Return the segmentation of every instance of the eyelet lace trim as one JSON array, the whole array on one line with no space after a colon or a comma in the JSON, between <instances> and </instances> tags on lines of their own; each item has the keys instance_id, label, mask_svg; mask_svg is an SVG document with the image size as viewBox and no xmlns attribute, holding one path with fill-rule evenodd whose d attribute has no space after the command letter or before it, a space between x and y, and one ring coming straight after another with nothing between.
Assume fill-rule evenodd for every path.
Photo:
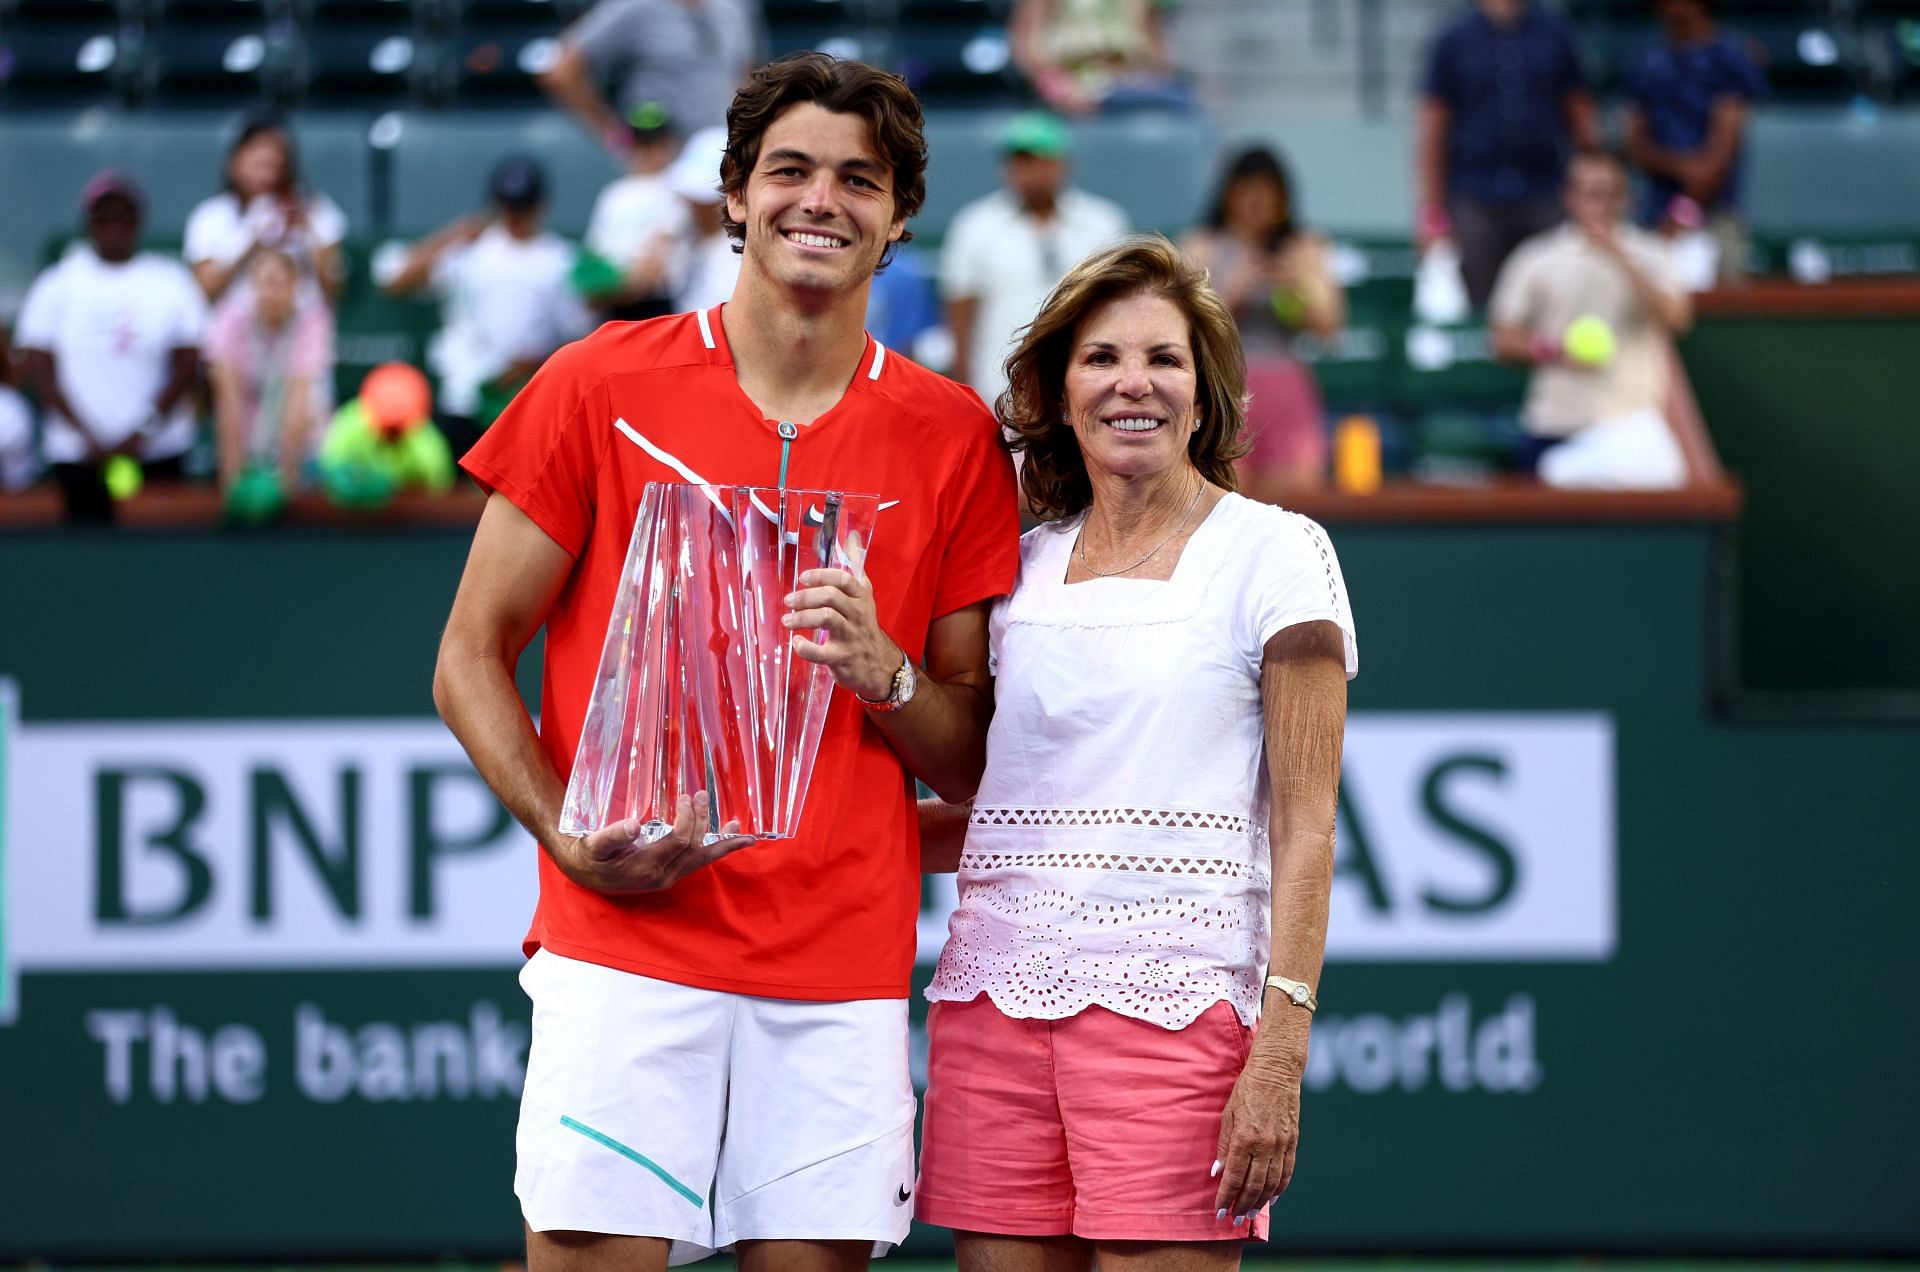
<instances>
[{"instance_id":1,"label":"eyelet lace trim","mask_svg":"<svg viewBox=\"0 0 1920 1272\"><path fill-rule=\"evenodd\" d=\"M1122 826L1223 831L1243 836L1256 837L1265 835L1265 828L1245 816L1211 811L1138 807L1074 808L1005 806L975 806L970 818L970 825L989 827L1000 826L1071 828Z\"/></svg>"},{"instance_id":2,"label":"eyelet lace trim","mask_svg":"<svg viewBox=\"0 0 1920 1272\"><path fill-rule=\"evenodd\" d=\"M1006 1015L1059 1020L1092 1005L1175 1029L1184 1028L1215 1002L1227 1001L1246 1025L1258 1019L1260 992L1258 968L1266 952L1267 931L1255 902L1249 897L1182 896L1170 891L1129 900L1091 900L1068 889L984 883L970 887L952 921L950 937L925 996L932 1001L965 1001L985 992Z\"/></svg>"},{"instance_id":3,"label":"eyelet lace trim","mask_svg":"<svg viewBox=\"0 0 1920 1272\"><path fill-rule=\"evenodd\" d=\"M1247 861L1189 856L1162 857L1105 852L970 852L964 852L959 860L960 871L984 872L1002 869L1031 868L1124 872L1222 877L1250 881L1267 879L1267 870Z\"/></svg>"}]
</instances>

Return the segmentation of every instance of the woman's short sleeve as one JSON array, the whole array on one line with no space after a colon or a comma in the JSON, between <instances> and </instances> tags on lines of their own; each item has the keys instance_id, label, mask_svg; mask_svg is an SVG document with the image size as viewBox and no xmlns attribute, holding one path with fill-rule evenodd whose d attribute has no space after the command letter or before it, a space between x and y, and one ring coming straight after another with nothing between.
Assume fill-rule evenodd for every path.
<instances>
[{"instance_id":1,"label":"woman's short sleeve","mask_svg":"<svg viewBox=\"0 0 1920 1272\"><path fill-rule=\"evenodd\" d=\"M315 247L324 248L338 244L345 238L349 227L346 215L336 202L323 193L315 193L309 199L305 210L312 241Z\"/></svg>"},{"instance_id":2,"label":"woman's short sleeve","mask_svg":"<svg viewBox=\"0 0 1920 1272\"><path fill-rule=\"evenodd\" d=\"M1301 623L1324 620L1334 622L1344 634L1346 673L1350 680L1357 674L1357 640L1349 600L1337 556L1323 528L1311 519L1295 513L1257 506L1258 530L1245 536L1239 630L1240 643L1257 670L1267 642L1278 632Z\"/></svg>"},{"instance_id":3,"label":"woman's short sleeve","mask_svg":"<svg viewBox=\"0 0 1920 1272\"><path fill-rule=\"evenodd\" d=\"M212 261L224 265L238 258L246 246L246 240L242 237L240 217L232 195L222 194L206 200L196 206L190 215L185 229L183 255L189 265Z\"/></svg>"}]
</instances>

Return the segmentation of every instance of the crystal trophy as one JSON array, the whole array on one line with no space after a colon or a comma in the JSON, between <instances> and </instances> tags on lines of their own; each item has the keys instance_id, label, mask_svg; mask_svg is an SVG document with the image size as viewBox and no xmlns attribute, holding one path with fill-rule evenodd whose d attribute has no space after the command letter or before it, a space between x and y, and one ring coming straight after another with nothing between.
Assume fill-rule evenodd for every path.
<instances>
[{"instance_id":1,"label":"crystal trophy","mask_svg":"<svg viewBox=\"0 0 1920 1272\"><path fill-rule=\"evenodd\" d=\"M641 497L561 815L561 832L581 836L628 818L640 821L642 840L658 839L671 829L678 797L706 790L710 799L709 843L727 833L779 840L797 832L834 685L826 668L794 656L785 600L802 572L823 567L861 570L878 511L878 496L810 490L649 482Z\"/></svg>"}]
</instances>

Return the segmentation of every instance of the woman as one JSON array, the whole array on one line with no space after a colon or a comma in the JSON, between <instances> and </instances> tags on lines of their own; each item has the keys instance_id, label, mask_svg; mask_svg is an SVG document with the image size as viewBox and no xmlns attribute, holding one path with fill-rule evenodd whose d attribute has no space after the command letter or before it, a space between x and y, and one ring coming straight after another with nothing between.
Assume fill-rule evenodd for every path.
<instances>
[{"instance_id":1,"label":"woman","mask_svg":"<svg viewBox=\"0 0 1920 1272\"><path fill-rule=\"evenodd\" d=\"M1189 234L1182 244L1190 258L1208 273L1239 326L1251 396L1248 418L1252 449L1242 465L1259 497L1275 497L1324 485L1328 449L1323 405L1311 371L1298 360L1294 342L1302 332L1329 341L1346 325L1345 298L1329 269L1327 241L1297 226L1288 176L1276 154L1256 146L1239 154L1227 168L1205 226Z\"/></svg>"},{"instance_id":2,"label":"woman","mask_svg":"<svg viewBox=\"0 0 1920 1272\"><path fill-rule=\"evenodd\" d=\"M1022 489L1045 523L1024 537L1018 586L991 617L996 702L985 775L971 809L925 808L927 868L959 869L959 901L929 994L931 1044L918 1217L955 1228L961 1269L1234 1268L1242 1240L1266 1234L1264 1209L1292 1177L1302 1071L1324 943L1347 677L1356 669L1353 629L1338 565L1322 531L1310 520L1232 493L1242 422L1242 359L1230 315L1199 272L1164 238L1138 237L1087 258L1060 283L1012 356L999 413L1023 462Z\"/></svg>"},{"instance_id":3,"label":"woman","mask_svg":"<svg viewBox=\"0 0 1920 1272\"><path fill-rule=\"evenodd\" d=\"M340 246L348 230L345 214L327 195L305 189L300 183L293 143L281 122L261 115L245 122L228 152L222 192L200 203L188 217L183 254L209 300L219 302L244 281L253 253L264 248L279 249L293 259L301 272L303 298L321 298L330 307L337 301L344 278Z\"/></svg>"},{"instance_id":4,"label":"woman","mask_svg":"<svg viewBox=\"0 0 1920 1272\"><path fill-rule=\"evenodd\" d=\"M285 252L269 248L254 253L248 273L250 299L246 303L222 305L211 325L205 348L214 394L219 479L223 491L230 491L248 469L275 471L285 492L298 489L302 469L329 411L333 350L332 319L322 303L299 299L297 266Z\"/></svg>"}]
</instances>

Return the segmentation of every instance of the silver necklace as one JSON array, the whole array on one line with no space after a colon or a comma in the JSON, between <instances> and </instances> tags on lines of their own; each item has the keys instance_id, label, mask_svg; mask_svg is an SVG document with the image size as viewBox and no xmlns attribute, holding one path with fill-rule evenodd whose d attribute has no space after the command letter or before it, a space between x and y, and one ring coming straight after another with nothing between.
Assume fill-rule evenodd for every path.
<instances>
[{"instance_id":1,"label":"silver necklace","mask_svg":"<svg viewBox=\"0 0 1920 1272\"><path fill-rule=\"evenodd\" d=\"M1131 564L1112 571L1103 571L1092 565L1085 552L1085 522L1076 538L1076 545L1080 559L1089 571L1098 577L1111 577L1127 573L1138 568L1152 558L1185 528L1207 484L1203 478L1197 482L1195 492L1183 517L1173 530L1147 553Z\"/></svg>"}]
</instances>

